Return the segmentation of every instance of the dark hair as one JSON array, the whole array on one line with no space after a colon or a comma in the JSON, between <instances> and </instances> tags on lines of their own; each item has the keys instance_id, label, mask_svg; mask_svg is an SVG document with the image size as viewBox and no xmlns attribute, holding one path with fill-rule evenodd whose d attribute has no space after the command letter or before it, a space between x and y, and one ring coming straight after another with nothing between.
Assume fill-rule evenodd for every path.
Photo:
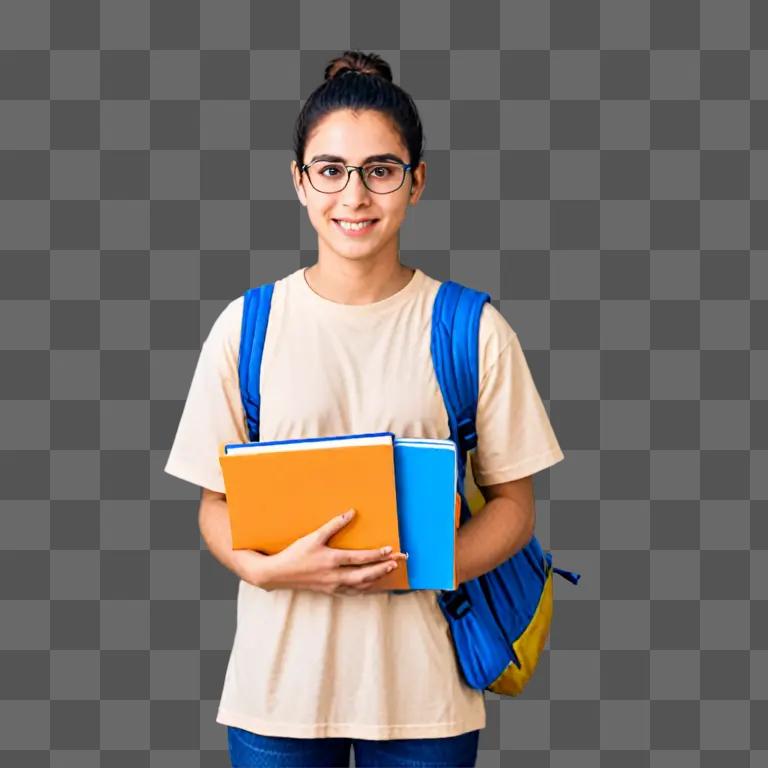
<instances>
[{"instance_id":1,"label":"dark hair","mask_svg":"<svg viewBox=\"0 0 768 768\"><path fill-rule=\"evenodd\" d=\"M389 64L377 54L366 54L356 50L347 50L342 55L331 60L325 68L325 81L313 91L305 102L295 124L293 139L293 148L297 164L301 166L304 162L304 150L309 135L318 123L328 114L339 109L364 110L376 110L390 117L408 150L413 170L421 163L424 141L422 125L414 100L400 87L392 82L392 73Z\"/></svg>"}]
</instances>

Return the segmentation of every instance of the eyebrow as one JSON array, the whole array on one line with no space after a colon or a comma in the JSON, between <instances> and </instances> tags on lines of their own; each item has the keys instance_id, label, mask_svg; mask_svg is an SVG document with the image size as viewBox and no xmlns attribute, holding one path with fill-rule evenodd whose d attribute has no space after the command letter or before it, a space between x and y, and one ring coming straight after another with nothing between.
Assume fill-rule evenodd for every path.
<instances>
[{"instance_id":1,"label":"eyebrow","mask_svg":"<svg viewBox=\"0 0 768 768\"><path fill-rule=\"evenodd\" d=\"M395 154L389 153L370 155L363 160L363 164L371 162L385 162L390 161L405 164L403 160ZM319 155L315 155L310 162L312 162L320 160L330 162L342 162L346 163L345 159L339 156L328 154L321 154Z\"/></svg>"}]
</instances>

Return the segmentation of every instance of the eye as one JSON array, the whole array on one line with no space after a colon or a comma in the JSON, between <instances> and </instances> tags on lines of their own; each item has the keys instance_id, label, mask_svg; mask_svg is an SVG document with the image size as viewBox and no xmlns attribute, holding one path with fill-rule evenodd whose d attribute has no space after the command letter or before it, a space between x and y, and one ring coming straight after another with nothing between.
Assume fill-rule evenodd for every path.
<instances>
[{"instance_id":1,"label":"eye","mask_svg":"<svg viewBox=\"0 0 768 768\"><path fill-rule=\"evenodd\" d=\"M322 175L326 175L326 171L330 170L335 172L329 175L330 179L331 178L338 174L344 172L340 166L337 164L335 165L327 165L321 168L318 172Z\"/></svg>"},{"instance_id":2,"label":"eye","mask_svg":"<svg viewBox=\"0 0 768 768\"><path fill-rule=\"evenodd\" d=\"M374 175L378 178L385 178L393 172L393 168L386 166L373 166L368 169L368 175ZM383 173L373 173L378 171L383 171Z\"/></svg>"}]
</instances>

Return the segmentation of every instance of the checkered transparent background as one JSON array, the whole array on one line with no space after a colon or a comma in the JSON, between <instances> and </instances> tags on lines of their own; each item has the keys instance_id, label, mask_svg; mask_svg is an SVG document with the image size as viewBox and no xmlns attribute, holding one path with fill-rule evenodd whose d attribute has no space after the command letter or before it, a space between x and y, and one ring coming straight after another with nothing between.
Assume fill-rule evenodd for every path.
<instances>
[{"instance_id":1,"label":"checkered transparent background","mask_svg":"<svg viewBox=\"0 0 768 768\"><path fill-rule=\"evenodd\" d=\"M315 262L317 239L290 182L290 128L328 60L350 46L380 53L417 102L426 130L427 188L402 229L401 258L441 280L451 278L487 291L518 333L567 460L535 476L538 536L560 566L583 573L578 587L556 579L553 630L535 678L520 699L487 695L488 724L481 736L478 766L738 768L768 766L768 4L761 0L566 0L254 3L238 0L1 0L0 13L0 763L18 768L227 766L225 729L213 721L234 632L236 579L208 554L197 527L198 488L162 473L202 342L223 306L247 288Z\"/></svg>"}]
</instances>

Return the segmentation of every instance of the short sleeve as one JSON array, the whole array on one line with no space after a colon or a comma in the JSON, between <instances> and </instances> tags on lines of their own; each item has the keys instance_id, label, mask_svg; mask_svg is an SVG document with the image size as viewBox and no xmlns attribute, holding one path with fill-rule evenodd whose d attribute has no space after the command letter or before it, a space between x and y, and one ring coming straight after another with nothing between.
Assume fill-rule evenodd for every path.
<instances>
[{"instance_id":1,"label":"short sleeve","mask_svg":"<svg viewBox=\"0 0 768 768\"><path fill-rule=\"evenodd\" d=\"M500 312L488 302L484 307L481 317L479 360L479 395L476 425L478 439L476 452L472 455L472 467L476 484L484 486L515 480L535 473L560 461L564 457L536 386L517 335Z\"/></svg>"},{"instance_id":2,"label":"short sleeve","mask_svg":"<svg viewBox=\"0 0 768 768\"><path fill-rule=\"evenodd\" d=\"M239 343L243 301L241 297L228 304L215 321L201 349L186 400L164 471L185 481L223 493L225 488L219 460L220 444L227 442L247 442L245 416L239 391L238 370Z\"/></svg>"}]
</instances>

